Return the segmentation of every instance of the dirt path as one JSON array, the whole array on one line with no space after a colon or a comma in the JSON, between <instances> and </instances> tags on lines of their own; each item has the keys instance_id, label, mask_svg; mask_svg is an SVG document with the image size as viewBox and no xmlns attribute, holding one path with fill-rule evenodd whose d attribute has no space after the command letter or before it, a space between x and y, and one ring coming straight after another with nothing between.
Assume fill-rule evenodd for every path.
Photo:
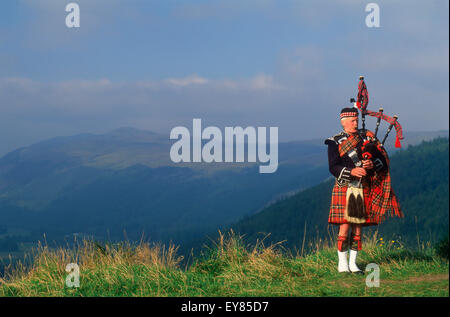
<instances>
[{"instance_id":1,"label":"dirt path","mask_svg":"<svg viewBox=\"0 0 450 317\"><path fill-rule=\"evenodd\" d=\"M399 283L413 283L428 282L432 282L444 280L449 280L449 274L426 274L428 275L423 275L415 277L411 277L405 280L382 280L383 283L394 283L392 284Z\"/></svg>"}]
</instances>

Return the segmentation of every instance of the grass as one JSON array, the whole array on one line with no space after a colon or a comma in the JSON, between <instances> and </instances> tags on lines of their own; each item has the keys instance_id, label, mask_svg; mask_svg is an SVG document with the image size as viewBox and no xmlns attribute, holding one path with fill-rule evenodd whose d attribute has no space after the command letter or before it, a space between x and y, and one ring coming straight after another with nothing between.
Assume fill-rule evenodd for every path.
<instances>
[{"instance_id":1,"label":"grass","mask_svg":"<svg viewBox=\"0 0 450 317\"><path fill-rule=\"evenodd\" d=\"M366 287L366 275L337 273L337 255L334 241L320 241L316 246L316 251L304 256L290 253L282 247L282 243L266 246L260 241L254 246L246 246L244 238L230 232L226 234L220 233L219 239L205 249L201 256L194 258L189 266L181 267L182 257L177 255L177 248L172 245L167 246L142 242L135 246L126 242L119 244L100 244L92 241L84 240L75 247L52 250L41 244L30 256L34 259L31 267L19 264L0 280L0 296L102 296L203 297L246 296L284 297L301 296L449 296L448 258L439 257L431 246L423 245L415 250L405 248L401 243L394 241L385 242L375 234L364 239L364 249L359 255L357 263L362 270L371 262L380 266L380 287ZM65 280L69 274L65 270L67 263L77 263L80 269L80 288L67 288Z\"/></svg>"}]
</instances>

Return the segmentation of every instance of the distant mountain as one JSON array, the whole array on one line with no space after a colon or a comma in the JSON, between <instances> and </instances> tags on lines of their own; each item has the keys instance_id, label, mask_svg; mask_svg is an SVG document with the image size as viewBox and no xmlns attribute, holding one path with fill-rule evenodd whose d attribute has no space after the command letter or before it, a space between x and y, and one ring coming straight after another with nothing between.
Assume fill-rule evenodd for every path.
<instances>
[{"instance_id":1,"label":"distant mountain","mask_svg":"<svg viewBox=\"0 0 450 317\"><path fill-rule=\"evenodd\" d=\"M74 234L93 235L98 238L122 239L125 231L129 238L138 239L143 231L151 239L155 240L183 242L190 239L196 239L206 232L231 223L245 216L253 215L280 198L287 197L318 183L328 177L326 151L323 140L279 143L279 167L275 174L258 174L258 164L252 163L194 163L174 164L169 157L170 148L174 141L165 136L148 131L123 127L105 134L82 134L64 137L57 137L15 150L0 158L0 215L5 236L19 231L30 241L41 237L44 232L49 239L61 240Z\"/></svg>"},{"instance_id":2,"label":"distant mountain","mask_svg":"<svg viewBox=\"0 0 450 317\"><path fill-rule=\"evenodd\" d=\"M379 226L371 227L371 230L378 230L382 236L398 239L404 243L415 244L419 241L435 241L448 233L449 213L449 138L439 138L414 146L410 146L398 152L391 157L391 173L393 188L399 199L405 218L389 218ZM331 237L335 238L337 227L327 224L328 213L334 179L330 179L318 185L305 190L293 196L279 201L266 208L254 215L246 217L230 227L236 232L245 235L247 241L251 242L270 234L266 239L265 243L285 241L283 245L293 249L301 249L305 237L306 247L315 239Z\"/></svg>"},{"instance_id":3,"label":"distant mountain","mask_svg":"<svg viewBox=\"0 0 450 317\"><path fill-rule=\"evenodd\" d=\"M424 141L429 141L441 137L445 138L449 138L449 130L441 130L437 131L403 131L404 138L401 142L401 148L406 148L411 145L417 145ZM395 131L391 131L386 142L385 147L389 153L394 154L398 149L394 145L395 135ZM314 140L302 141L298 141L290 142L293 144L300 142L304 144L317 145L323 145L323 139L312 139ZM386 132L381 126L377 136L381 140L382 140Z\"/></svg>"},{"instance_id":4,"label":"distant mountain","mask_svg":"<svg viewBox=\"0 0 450 317\"><path fill-rule=\"evenodd\" d=\"M286 193L308 187L326 178L326 172L322 167L326 162L324 146L320 145L281 143L279 147L279 168L275 174L260 174L256 163L193 163L175 164L169 159L170 148L174 141L165 136L146 131L129 128L121 128L102 135L86 134L54 138L12 151L0 159L0 213L8 232L19 230L29 232L32 237L41 237L44 232L53 239L60 239L75 233L93 235L99 238L123 238L125 230L128 237L139 239L142 232L154 240L184 240L191 236L197 236L206 229L233 222L246 214L257 212L270 201Z\"/></svg>"}]
</instances>

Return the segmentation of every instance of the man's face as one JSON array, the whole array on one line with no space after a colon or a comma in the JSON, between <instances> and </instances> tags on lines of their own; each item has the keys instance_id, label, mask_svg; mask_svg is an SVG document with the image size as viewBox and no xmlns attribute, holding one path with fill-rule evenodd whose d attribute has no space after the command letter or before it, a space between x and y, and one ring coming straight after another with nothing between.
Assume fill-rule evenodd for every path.
<instances>
[{"instance_id":1,"label":"man's face","mask_svg":"<svg viewBox=\"0 0 450 317\"><path fill-rule=\"evenodd\" d=\"M349 133L353 133L357 132L358 126L358 117L352 117L348 118L345 118L341 120L341 123L345 132Z\"/></svg>"}]
</instances>

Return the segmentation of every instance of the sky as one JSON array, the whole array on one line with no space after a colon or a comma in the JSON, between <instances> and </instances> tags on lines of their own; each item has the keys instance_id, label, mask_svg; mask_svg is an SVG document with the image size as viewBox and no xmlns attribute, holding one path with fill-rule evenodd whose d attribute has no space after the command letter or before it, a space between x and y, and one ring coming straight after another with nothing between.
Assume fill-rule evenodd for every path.
<instances>
[{"instance_id":1,"label":"sky","mask_svg":"<svg viewBox=\"0 0 450 317\"><path fill-rule=\"evenodd\" d=\"M347 0L101 0L1 0L0 5L0 157L13 150L51 137L87 133L105 133L124 126L153 131L169 136L171 128L185 126L192 130L192 119L201 117L203 126L278 127L280 142L287 141L326 138L340 131L339 113L357 93L358 76L364 75L370 96L369 109L376 110L381 106L389 116L397 113L406 139L409 131L425 131L448 130L449 122L449 4L448 0L410 1L372 1L379 6L380 27L366 26L366 6L370 1ZM66 27L66 6L74 2L80 7L80 28ZM375 120L367 119L368 128L375 128Z\"/></svg>"}]
</instances>

